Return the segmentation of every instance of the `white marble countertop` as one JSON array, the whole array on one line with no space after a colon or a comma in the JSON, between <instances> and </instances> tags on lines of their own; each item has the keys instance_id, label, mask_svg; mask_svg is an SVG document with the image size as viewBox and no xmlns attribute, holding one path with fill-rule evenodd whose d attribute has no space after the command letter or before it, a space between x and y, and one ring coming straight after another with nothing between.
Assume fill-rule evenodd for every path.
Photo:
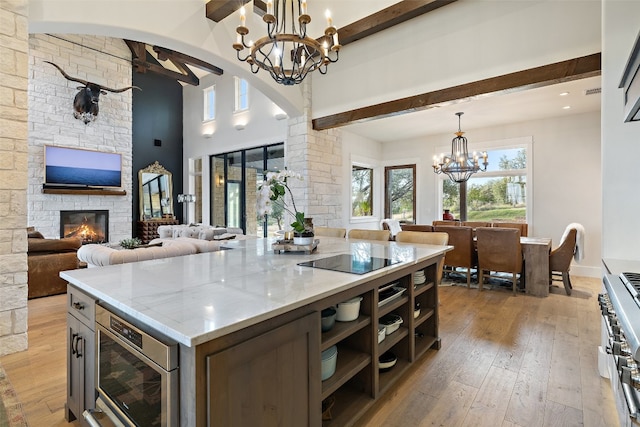
<instances>
[{"instance_id":1,"label":"white marble countertop","mask_svg":"<svg viewBox=\"0 0 640 427\"><path fill-rule=\"evenodd\" d=\"M319 247L310 255L291 253L275 254L270 248L275 239L254 239L239 241L230 241L224 245L234 249L207 253L94 268L63 271L61 277L94 297L158 331L162 334L186 346L194 346L260 322L330 296L391 272L442 254L452 246L413 245L390 242L377 242L321 237ZM364 256L397 259L399 263L362 275L298 266L299 262L322 258L342 253L359 254Z\"/></svg>"}]
</instances>

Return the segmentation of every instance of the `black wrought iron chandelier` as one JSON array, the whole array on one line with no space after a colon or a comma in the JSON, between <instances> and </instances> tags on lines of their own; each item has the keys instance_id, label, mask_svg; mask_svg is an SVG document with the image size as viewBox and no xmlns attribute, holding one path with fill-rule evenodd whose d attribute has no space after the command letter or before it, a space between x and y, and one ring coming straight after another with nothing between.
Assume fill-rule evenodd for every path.
<instances>
[{"instance_id":1,"label":"black wrought iron chandelier","mask_svg":"<svg viewBox=\"0 0 640 427\"><path fill-rule=\"evenodd\" d=\"M337 62L340 47L337 30L333 25L329 10L326 14L327 24L324 34L319 41L307 36L307 25L312 21L307 12L307 0L266 0L267 12L263 17L263 21L267 24L267 35L255 41L246 42L245 38L249 33L246 23L245 8L241 7L240 24L236 29L237 38L233 46L240 61L249 63L253 73L257 73L261 69L268 71L276 82L286 85L294 85L302 82L308 73L317 70L322 74L327 73L328 64ZM241 56L245 48L249 50L245 57Z\"/></svg>"},{"instance_id":2,"label":"black wrought iron chandelier","mask_svg":"<svg viewBox=\"0 0 640 427\"><path fill-rule=\"evenodd\" d=\"M452 141L450 154L437 156L434 156L433 170L437 174L445 173L453 181L458 183L465 182L475 173L479 171L486 171L488 164L488 157L486 152L469 154L467 146L467 138L463 136L464 132L461 131L460 123L463 112L456 113L459 120L459 129L455 133L456 137ZM479 165L479 157L482 157L482 167Z\"/></svg>"}]
</instances>

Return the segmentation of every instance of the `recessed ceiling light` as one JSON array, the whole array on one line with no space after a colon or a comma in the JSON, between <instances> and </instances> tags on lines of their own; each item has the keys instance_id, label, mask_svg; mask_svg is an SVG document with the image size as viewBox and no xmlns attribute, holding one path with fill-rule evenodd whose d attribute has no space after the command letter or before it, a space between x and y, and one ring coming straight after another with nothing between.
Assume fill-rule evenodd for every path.
<instances>
[{"instance_id":1,"label":"recessed ceiling light","mask_svg":"<svg viewBox=\"0 0 640 427\"><path fill-rule=\"evenodd\" d=\"M571 108L571 107L567 105L568 106L561 107L566 110Z\"/></svg>"},{"instance_id":2,"label":"recessed ceiling light","mask_svg":"<svg viewBox=\"0 0 640 427\"><path fill-rule=\"evenodd\" d=\"M562 96L566 96L569 95L569 92L563 92L558 95Z\"/></svg>"}]
</instances>

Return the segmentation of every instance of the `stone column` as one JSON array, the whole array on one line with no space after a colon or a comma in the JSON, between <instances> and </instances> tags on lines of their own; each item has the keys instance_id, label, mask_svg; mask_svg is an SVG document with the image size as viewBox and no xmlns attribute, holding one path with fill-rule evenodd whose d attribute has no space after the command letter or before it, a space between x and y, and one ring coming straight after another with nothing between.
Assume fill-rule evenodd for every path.
<instances>
[{"instance_id":1,"label":"stone column","mask_svg":"<svg viewBox=\"0 0 640 427\"><path fill-rule=\"evenodd\" d=\"M27 96L28 74L28 40L27 21L28 9L27 0L2 0L0 6L0 261L0 356L27 349L27 244L26 233L27 203L26 199L28 174L27 167Z\"/></svg>"},{"instance_id":2,"label":"stone column","mask_svg":"<svg viewBox=\"0 0 640 427\"><path fill-rule=\"evenodd\" d=\"M285 144L285 156L288 169L301 174L305 177L303 182L293 182L291 186L294 193L297 206L299 210L304 210L306 217L312 217L315 226L343 227L345 222L343 216L341 200L342 178L342 138L340 129L332 129L324 131L316 131L312 129L311 114L311 88L310 75L302 84L305 103L303 115L289 120L289 128L287 140Z\"/></svg>"}]
</instances>

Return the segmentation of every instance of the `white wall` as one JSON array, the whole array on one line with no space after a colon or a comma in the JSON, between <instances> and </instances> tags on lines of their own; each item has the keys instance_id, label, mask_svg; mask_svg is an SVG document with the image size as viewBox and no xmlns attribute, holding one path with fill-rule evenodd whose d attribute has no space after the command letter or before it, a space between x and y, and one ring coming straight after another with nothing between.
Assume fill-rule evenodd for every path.
<instances>
[{"instance_id":1,"label":"white wall","mask_svg":"<svg viewBox=\"0 0 640 427\"><path fill-rule=\"evenodd\" d=\"M586 257L580 264L574 264L572 270L576 275L598 276L600 272L601 215L600 128L600 114L596 112L557 118L517 123L505 126L480 129L466 129L465 135L469 140L471 150L476 145L481 147L490 142L499 142L507 139L529 137L533 138L531 163L533 180L532 195L529 200L533 207L532 218L528 218L531 236L552 237L554 247L558 245L566 225L573 222L581 223L586 228ZM377 158L381 165L416 163L417 172L417 223L429 224L441 215L438 197L438 176L433 173L431 166L433 155L439 152L437 148L450 142L453 134L444 134L413 140L382 144L381 151L377 151L377 143L368 143L350 138L350 145L345 144L346 156L355 157L364 150L371 156L379 153ZM376 184L380 189L383 185L382 176ZM348 191L348 182L344 191Z\"/></svg>"},{"instance_id":2,"label":"white wall","mask_svg":"<svg viewBox=\"0 0 640 427\"><path fill-rule=\"evenodd\" d=\"M640 155L640 122L623 123L623 90L618 88L622 74L634 42L640 31L640 1L603 0L603 4L602 109L602 151L603 189L603 257L636 260L640 259L640 200L637 174Z\"/></svg>"},{"instance_id":3,"label":"white wall","mask_svg":"<svg viewBox=\"0 0 640 427\"><path fill-rule=\"evenodd\" d=\"M112 88L130 87L132 76L129 50L121 39L91 36L60 35L29 35L28 143L29 147L29 180L27 194L29 226L33 226L47 238L60 238L60 210L109 210L109 240L114 242L131 237L132 197L132 95L130 90L120 93L109 93L100 97L100 109L96 120L86 125L73 117L73 102L79 83L68 81L56 68L42 61L56 62L70 76L88 80ZM68 146L120 153L122 157L122 188L127 191L125 196L107 196L75 194L54 195L41 193L44 180L44 145Z\"/></svg>"},{"instance_id":4,"label":"white wall","mask_svg":"<svg viewBox=\"0 0 640 427\"><path fill-rule=\"evenodd\" d=\"M187 183L189 171L187 166L189 159L201 158L203 163L203 195L210 195L209 156L248 148L284 142L287 136L288 122L287 118L279 120L274 117L275 113L281 110L255 87L249 86L249 111L233 113L235 95L234 76L226 72L222 76L211 75L201 79L198 87L187 85L183 87L183 156L185 163L183 182ZM216 120L203 122L203 90L215 83L216 97ZM205 196L203 200L203 223L210 223L210 214L209 197ZM235 123L245 123L245 128L239 131L234 128ZM185 188L186 193L194 190ZM211 136L204 135L213 132Z\"/></svg>"},{"instance_id":5,"label":"white wall","mask_svg":"<svg viewBox=\"0 0 640 427\"><path fill-rule=\"evenodd\" d=\"M600 2L591 0L570 1L459 1L348 45L341 50L339 63L333 64L327 74L313 79L313 118L414 95L590 54L601 52L600 27Z\"/></svg>"},{"instance_id":6,"label":"white wall","mask_svg":"<svg viewBox=\"0 0 640 427\"><path fill-rule=\"evenodd\" d=\"M144 0L128 1L92 0L89 7L86 0L29 0L29 33L55 33L88 34L122 38L143 42L171 49L198 58L222 68L226 74L237 75L245 78L280 105L292 116L301 113L303 103L301 90L297 87L284 87L275 83L268 73L262 71L255 75L250 72L248 65L237 60L235 51L232 47L236 37L235 28L239 24L238 13L217 24L205 17L205 0L154 1ZM264 33L264 24L258 15L250 14L247 20L252 36Z\"/></svg>"}]
</instances>

